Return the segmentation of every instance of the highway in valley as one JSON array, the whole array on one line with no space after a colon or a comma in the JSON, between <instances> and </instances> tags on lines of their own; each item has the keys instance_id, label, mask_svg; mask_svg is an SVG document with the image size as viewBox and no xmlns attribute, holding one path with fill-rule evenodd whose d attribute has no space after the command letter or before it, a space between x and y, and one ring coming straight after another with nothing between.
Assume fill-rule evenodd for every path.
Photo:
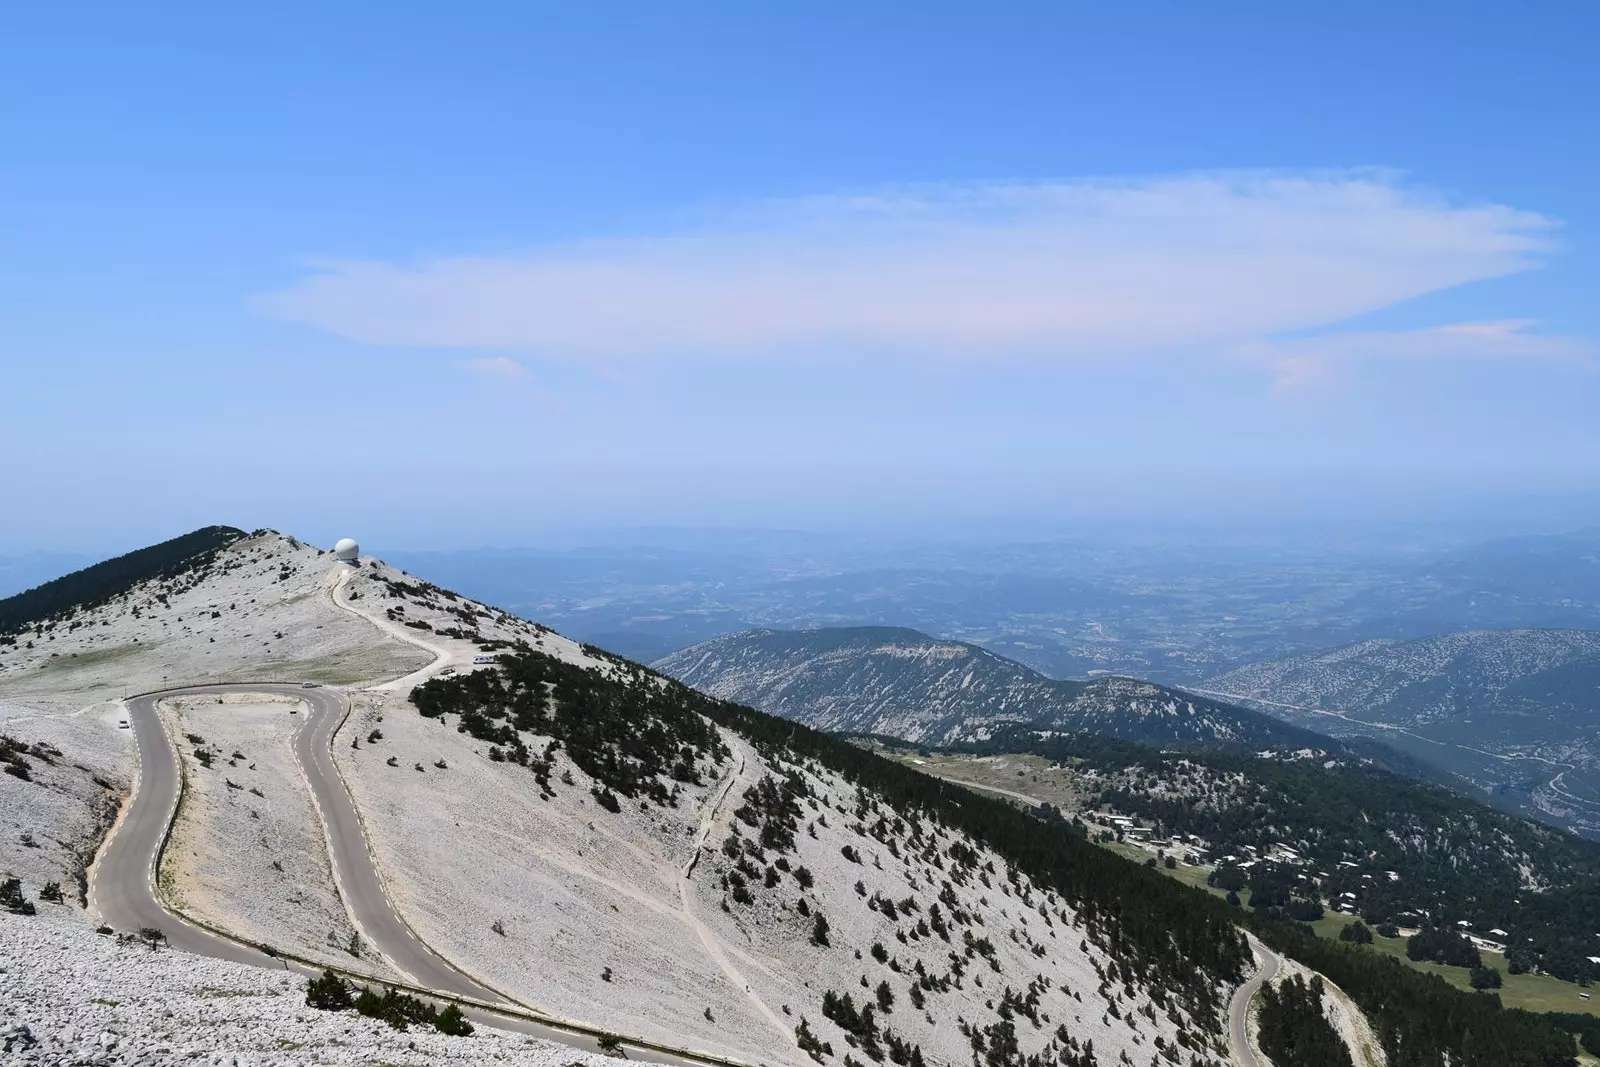
<instances>
[{"instance_id":1,"label":"highway in valley","mask_svg":"<svg viewBox=\"0 0 1600 1067\"><path fill-rule=\"evenodd\" d=\"M131 697L126 701L140 759L135 793L102 847L90 874L91 905L105 924L121 932L160 930L170 948L257 966L316 974L321 968L287 960L253 945L198 926L166 906L158 886L160 857L177 810L183 782L178 751L156 711L159 700L183 696L217 696L227 693L276 695L301 701L309 711L291 743L322 822L338 890L364 940L419 990L464 1001L468 1017L486 1026L535 1036L587 1051L598 1051L598 1040L586 1027L536 1019L536 1014L462 972L425 944L392 906L367 841L354 801L333 761L331 742L349 710L347 698L335 689L254 683L181 688ZM630 1058L674 1065L729 1062L719 1058L638 1045L624 1038Z\"/></svg>"}]
</instances>

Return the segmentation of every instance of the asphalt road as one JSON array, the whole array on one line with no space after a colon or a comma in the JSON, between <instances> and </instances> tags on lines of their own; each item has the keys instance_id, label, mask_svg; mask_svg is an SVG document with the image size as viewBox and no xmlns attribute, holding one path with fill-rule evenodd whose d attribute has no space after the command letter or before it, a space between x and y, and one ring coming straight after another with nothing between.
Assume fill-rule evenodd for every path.
<instances>
[{"instance_id":1,"label":"asphalt road","mask_svg":"<svg viewBox=\"0 0 1600 1067\"><path fill-rule=\"evenodd\" d=\"M1272 1067L1272 1065L1257 1058L1251 1049L1247 1033L1247 1018L1249 1005L1261 986L1276 975L1280 964L1280 958L1259 943L1253 941L1252 945L1264 955L1265 961L1254 977L1236 989L1230 1003L1230 1042L1234 1051L1236 1062L1242 1067Z\"/></svg>"},{"instance_id":2,"label":"asphalt road","mask_svg":"<svg viewBox=\"0 0 1600 1067\"><path fill-rule=\"evenodd\" d=\"M311 708L308 720L293 737L293 751L308 781L328 842L337 886L360 931L388 962L417 985L493 1004L510 1004L503 996L457 970L416 937L389 902L351 797L332 760L331 742L346 713L347 705L342 694L327 688L312 688L251 686L241 691L277 693L305 700Z\"/></svg>"},{"instance_id":3,"label":"asphalt road","mask_svg":"<svg viewBox=\"0 0 1600 1067\"><path fill-rule=\"evenodd\" d=\"M162 907L155 889L155 862L176 809L180 780L177 755L155 713L155 697L142 697L128 700L129 716L139 751L140 775L133 802L101 852L92 872L91 894L104 923L122 932L152 928L162 930L170 947L259 966L284 966L262 953L182 922Z\"/></svg>"},{"instance_id":4,"label":"asphalt road","mask_svg":"<svg viewBox=\"0 0 1600 1067\"><path fill-rule=\"evenodd\" d=\"M161 929L170 948L258 966L313 972L192 925L163 907L156 889L156 864L176 807L180 782L178 756L154 708L159 699L186 695L217 696L228 692L285 695L305 702L310 711L292 743L324 825L337 884L361 931L377 951L416 986L493 1005L512 1006L506 998L458 970L419 940L389 904L351 797L332 761L331 742L347 711L346 699L337 690L283 685L245 684L177 689L128 699L127 705L139 752L139 779L132 802L97 859L91 878L91 898L104 923L120 931ZM468 1008L465 1013L476 1022L499 1029L536 1036L587 1051L598 1050L595 1038L522 1018ZM629 1045L630 1059L681 1066L703 1062Z\"/></svg>"}]
</instances>

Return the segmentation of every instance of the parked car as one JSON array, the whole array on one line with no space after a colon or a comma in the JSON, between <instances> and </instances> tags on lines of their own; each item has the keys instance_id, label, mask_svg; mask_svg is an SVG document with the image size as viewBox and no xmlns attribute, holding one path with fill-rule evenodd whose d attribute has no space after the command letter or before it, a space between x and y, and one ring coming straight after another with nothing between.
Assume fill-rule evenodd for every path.
<instances>
[{"instance_id":1,"label":"parked car","mask_svg":"<svg viewBox=\"0 0 1600 1067\"><path fill-rule=\"evenodd\" d=\"M480 654L475 656L473 661L475 665L492 664L497 662L497 656L490 654Z\"/></svg>"},{"instance_id":2,"label":"parked car","mask_svg":"<svg viewBox=\"0 0 1600 1067\"><path fill-rule=\"evenodd\" d=\"M124 717L119 719L118 726L119 729L128 729L131 727L128 719Z\"/></svg>"}]
</instances>

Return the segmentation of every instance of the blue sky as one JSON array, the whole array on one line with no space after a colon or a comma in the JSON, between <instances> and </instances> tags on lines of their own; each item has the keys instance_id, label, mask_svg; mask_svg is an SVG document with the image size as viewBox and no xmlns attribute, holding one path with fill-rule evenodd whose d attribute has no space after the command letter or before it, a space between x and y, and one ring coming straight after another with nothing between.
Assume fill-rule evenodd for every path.
<instances>
[{"instance_id":1,"label":"blue sky","mask_svg":"<svg viewBox=\"0 0 1600 1067\"><path fill-rule=\"evenodd\" d=\"M62 4L12 14L0 52L0 443L12 457L0 547L116 548L214 520L417 547L526 543L577 525L1071 523L1082 516L1425 517L1538 505L1540 522L1597 515L1600 306L1600 79L1591 60L1600 7L1575 3L1326 6L981 4L748 5L744 4L161 5L157 10Z\"/></svg>"}]
</instances>

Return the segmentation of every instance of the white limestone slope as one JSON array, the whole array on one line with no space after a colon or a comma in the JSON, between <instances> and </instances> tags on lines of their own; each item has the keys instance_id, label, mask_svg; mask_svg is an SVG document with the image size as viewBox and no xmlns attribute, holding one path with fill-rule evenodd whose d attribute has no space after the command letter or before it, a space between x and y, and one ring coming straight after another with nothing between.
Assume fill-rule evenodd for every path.
<instances>
[{"instance_id":1,"label":"white limestone slope","mask_svg":"<svg viewBox=\"0 0 1600 1067\"><path fill-rule=\"evenodd\" d=\"M346 568L329 553L273 532L241 540L219 552L209 564L173 578L143 583L118 599L47 625L14 647L0 648L0 696L22 702L79 705L192 682L310 679L339 685L390 679L427 662L420 652L399 642L374 640L371 624L335 608L328 591Z\"/></svg>"},{"instance_id":2,"label":"white limestone slope","mask_svg":"<svg viewBox=\"0 0 1600 1067\"><path fill-rule=\"evenodd\" d=\"M444 721L424 719L393 693L359 711L353 733L381 729L381 741L337 751L401 910L426 941L453 962L516 999L552 1013L669 1043L766 1063L807 1063L793 1042L800 1020L835 1050L835 1064L851 1049L843 1030L822 1016L821 999L830 990L867 1003L887 981L895 1006L881 1021L921 1048L928 1061L964 1062L973 1054L962 1025L996 1025L1005 990L1024 997L1035 988L1042 1021L1016 1020L1022 1052L1052 1054L1058 1025L1080 1044L1092 1041L1100 1063L1167 1064L1155 1040L1174 1046L1181 1030L1199 1046L1178 1063L1212 1063L1219 1050L1198 1040L1199 1021L1155 1007L1147 991L1113 978L1112 961L1079 926L1074 911L979 847L974 875L957 876L947 850L966 841L948 828L923 825L920 838L883 803L815 767L802 771L816 795L788 867L771 889L756 881L750 905L730 899L731 859L721 850L748 787L780 768L725 732L733 756L718 768L717 783L686 791L677 807L607 813L593 801L588 777L558 751L554 799L542 799L527 768L489 760L487 747ZM943 893L968 923L946 918L949 942L928 929L928 909ZM917 967L952 984L912 1006ZM832 926L827 947L812 943L814 915L820 911ZM890 917L875 902L917 900L921 910ZM992 946L994 965L968 949L968 933ZM681 877L704 830L705 846L689 878ZM803 865L812 875L812 888L802 888L794 871ZM965 973L952 979L952 952Z\"/></svg>"},{"instance_id":3,"label":"white limestone slope","mask_svg":"<svg viewBox=\"0 0 1600 1067\"><path fill-rule=\"evenodd\" d=\"M360 698L346 733L362 742L357 750L340 743L335 750L399 910L428 944L458 966L523 1003L558 1016L666 1043L726 1053L758 1062L798 1062L785 1034L775 1029L705 951L693 926L683 916L677 894L677 875L692 853L695 812L713 790L691 790L679 812L608 814L590 797L588 776L562 760L574 785L556 781L554 800L543 800L527 768L486 759L487 747L441 721L424 719L396 693L377 693Z\"/></svg>"},{"instance_id":4,"label":"white limestone slope","mask_svg":"<svg viewBox=\"0 0 1600 1067\"><path fill-rule=\"evenodd\" d=\"M40 748L42 755L21 757L31 766L32 782L0 773L0 872L20 877L30 898L50 882L62 884L69 903L81 903L78 887L92 854L133 784L135 749L121 698L132 693L212 681L314 681L355 686L396 685L403 691L420 678L447 668L466 670L481 648L471 640L439 633L447 628L503 643L524 640L574 661L588 661L580 646L523 620L444 592L370 558L356 568L336 561L332 554L278 533L265 532L231 544L206 565L170 578L147 581L105 604L45 623L13 645L0 645L0 734ZM299 841L320 840L320 830L298 804L281 808L274 835ZM240 868L213 888L247 904L260 886ZM303 943L304 931L291 927L261 932L268 943ZM288 756L285 736L262 741L279 761ZM307 891L332 891L323 878L314 878ZM304 787L279 791L284 805Z\"/></svg>"},{"instance_id":5,"label":"white limestone slope","mask_svg":"<svg viewBox=\"0 0 1600 1067\"><path fill-rule=\"evenodd\" d=\"M305 1006L305 979L297 975L118 942L77 923L54 917L19 918L0 912L0 1060L9 1065L130 1064L390 1065L414 1067L444 1063L493 1063L516 1067L593 1067L614 1061L565 1046L483 1029L468 1037L450 1037L416 1026L404 1032L351 1012L328 1013Z\"/></svg>"},{"instance_id":6,"label":"white limestone slope","mask_svg":"<svg viewBox=\"0 0 1600 1067\"><path fill-rule=\"evenodd\" d=\"M61 888L65 907L81 908L85 899L87 870L99 841L115 817L119 800L130 785L124 739L118 736L116 707L93 705L76 714L39 714L35 708L0 701L0 738L12 738L28 746L25 752L14 752L6 762L9 769L25 768L26 779L18 773L0 773L0 875L21 878L30 900L51 883Z\"/></svg>"}]
</instances>

